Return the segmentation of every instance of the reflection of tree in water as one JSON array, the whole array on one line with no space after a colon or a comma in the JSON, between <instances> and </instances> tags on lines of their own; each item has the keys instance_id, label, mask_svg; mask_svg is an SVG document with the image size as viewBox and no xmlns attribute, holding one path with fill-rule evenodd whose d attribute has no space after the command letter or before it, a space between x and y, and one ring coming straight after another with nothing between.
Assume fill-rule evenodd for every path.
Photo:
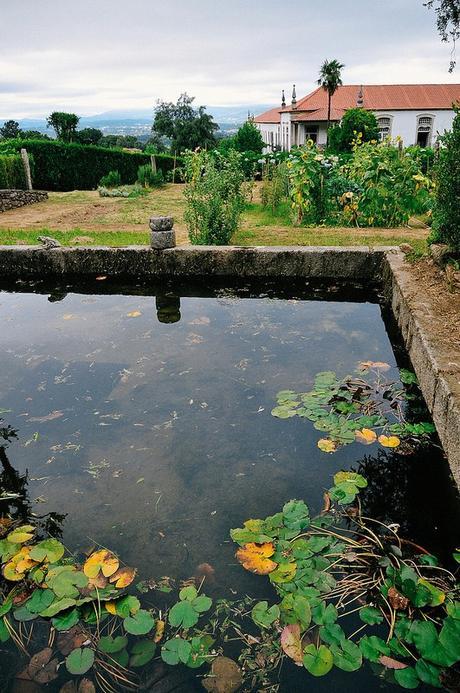
<instances>
[{"instance_id":1,"label":"reflection of tree in water","mask_svg":"<svg viewBox=\"0 0 460 693\"><path fill-rule=\"evenodd\" d=\"M360 495L363 515L377 519L387 524L396 523L400 525L399 534L426 547L444 559L448 557L458 541L456 530L460 523L460 509L458 495L450 479L448 467L440 452L433 446L420 446L412 455L403 455L393 452L379 450L375 456L365 456L355 470L367 479L369 485Z\"/></svg>"},{"instance_id":2,"label":"reflection of tree in water","mask_svg":"<svg viewBox=\"0 0 460 693\"><path fill-rule=\"evenodd\" d=\"M17 439L17 431L8 425L3 426L3 420L0 418L0 463L1 467L0 476L0 517L7 517L17 522L34 524L46 534L53 536L62 536L62 524L66 516L52 512L41 516L36 514L33 509L33 503L30 499L28 491L28 473L21 474L13 467L6 453L6 449L12 440Z\"/></svg>"}]
</instances>

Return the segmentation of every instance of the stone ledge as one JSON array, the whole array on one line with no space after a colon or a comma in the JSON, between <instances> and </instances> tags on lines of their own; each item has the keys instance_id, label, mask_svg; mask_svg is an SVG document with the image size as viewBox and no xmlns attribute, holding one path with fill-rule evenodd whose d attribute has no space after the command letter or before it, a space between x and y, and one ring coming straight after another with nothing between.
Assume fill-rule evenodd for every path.
<instances>
[{"instance_id":1,"label":"stone ledge","mask_svg":"<svg viewBox=\"0 0 460 693\"><path fill-rule=\"evenodd\" d=\"M460 354L439 338L436 320L436 310L426 295L421 295L402 254L387 253L383 269L384 288L386 296L400 330L426 402L449 462L454 479L460 489Z\"/></svg>"},{"instance_id":2,"label":"stone ledge","mask_svg":"<svg viewBox=\"0 0 460 693\"><path fill-rule=\"evenodd\" d=\"M318 279L336 279L379 282L386 248L372 249L368 247L241 247L191 246L187 245L160 251L140 246L130 246L122 248L93 247L61 248L46 250L39 247L21 246L0 246L0 276L33 277L51 275L87 275L108 274L112 276L201 277L302 277Z\"/></svg>"},{"instance_id":3,"label":"stone ledge","mask_svg":"<svg viewBox=\"0 0 460 693\"><path fill-rule=\"evenodd\" d=\"M48 193L43 191L18 190L2 189L0 192L0 212L43 201L48 199Z\"/></svg>"}]
</instances>

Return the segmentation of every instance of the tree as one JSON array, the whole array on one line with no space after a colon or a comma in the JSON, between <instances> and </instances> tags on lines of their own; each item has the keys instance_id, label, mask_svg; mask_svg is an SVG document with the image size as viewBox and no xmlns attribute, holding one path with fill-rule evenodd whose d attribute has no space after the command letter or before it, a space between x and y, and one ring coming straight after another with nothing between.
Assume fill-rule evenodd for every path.
<instances>
[{"instance_id":1,"label":"tree","mask_svg":"<svg viewBox=\"0 0 460 693\"><path fill-rule=\"evenodd\" d=\"M428 0L423 4L430 9L433 7L437 15L437 28L443 42L447 42L452 41L453 45L452 56L449 67L449 72L453 72L456 64L455 57L455 48L456 40L460 39L460 7L459 0Z\"/></svg>"},{"instance_id":2,"label":"tree","mask_svg":"<svg viewBox=\"0 0 460 693\"><path fill-rule=\"evenodd\" d=\"M214 133L218 128L211 115L207 114L204 105L195 110L192 105L195 97L191 97L186 93L182 93L176 104L169 102L158 102L155 112L155 116L152 131L161 136L167 137L171 142L171 147L173 151L180 153L187 149L193 150L199 147L204 148L214 147L216 143Z\"/></svg>"},{"instance_id":3,"label":"tree","mask_svg":"<svg viewBox=\"0 0 460 693\"><path fill-rule=\"evenodd\" d=\"M248 121L240 127L234 138L234 145L237 151L241 152L250 151L260 155L264 147L264 143L260 132L256 125L251 121Z\"/></svg>"},{"instance_id":4,"label":"tree","mask_svg":"<svg viewBox=\"0 0 460 693\"><path fill-rule=\"evenodd\" d=\"M51 138L46 134L39 131L33 130L26 130L24 131L20 131L20 137L25 140L28 139L32 139L51 140Z\"/></svg>"},{"instance_id":5,"label":"tree","mask_svg":"<svg viewBox=\"0 0 460 693\"><path fill-rule=\"evenodd\" d=\"M436 166L436 196L433 214L433 230L430 238L431 242L439 242L448 244L455 252L460 252L460 228L459 224L460 212L460 169L459 165L460 155L460 109L456 109L456 115L454 119L451 131L446 131L440 138L441 145Z\"/></svg>"},{"instance_id":6,"label":"tree","mask_svg":"<svg viewBox=\"0 0 460 693\"><path fill-rule=\"evenodd\" d=\"M319 77L317 83L327 92L328 96L327 130L328 132L330 126L331 104L332 98L338 87L342 85L341 71L345 66L335 59L330 61L325 60L320 69Z\"/></svg>"},{"instance_id":7,"label":"tree","mask_svg":"<svg viewBox=\"0 0 460 693\"><path fill-rule=\"evenodd\" d=\"M0 128L0 138L7 139L13 139L19 137L21 132L18 122L13 120L5 121L3 127Z\"/></svg>"},{"instance_id":8,"label":"tree","mask_svg":"<svg viewBox=\"0 0 460 693\"><path fill-rule=\"evenodd\" d=\"M340 123L332 127L328 132L328 136L329 148L335 152L352 152L353 142L356 138L357 134L361 133L363 142L379 139L379 132L377 120L373 113L363 108L358 107L349 109L346 111Z\"/></svg>"},{"instance_id":9,"label":"tree","mask_svg":"<svg viewBox=\"0 0 460 693\"><path fill-rule=\"evenodd\" d=\"M109 148L143 149L142 143L133 135L106 135L101 137L98 143L100 147L101 146Z\"/></svg>"},{"instance_id":10,"label":"tree","mask_svg":"<svg viewBox=\"0 0 460 693\"><path fill-rule=\"evenodd\" d=\"M47 123L48 127L52 127L55 131L58 140L65 142L71 142L76 140L76 130L79 120L80 120L78 116L72 113L60 112L53 112L47 119Z\"/></svg>"},{"instance_id":11,"label":"tree","mask_svg":"<svg viewBox=\"0 0 460 693\"><path fill-rule=\"evenodd\" d=\"M90 145L97 145L103 136L102 131L96 128L83 128L75 133L75 141L81 144Z\"/></svg>"}]
</instances>

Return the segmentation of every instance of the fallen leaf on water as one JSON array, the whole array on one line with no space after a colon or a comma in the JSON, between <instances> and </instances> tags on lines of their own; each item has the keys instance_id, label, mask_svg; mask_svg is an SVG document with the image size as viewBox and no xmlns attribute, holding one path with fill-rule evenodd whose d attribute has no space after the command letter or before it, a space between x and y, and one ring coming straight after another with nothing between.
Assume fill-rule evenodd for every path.
<instances>
[{"instance_id":1,"label":"fallen leaf on water","mask_svg":"<svg viewBox=\"0 0 460 693\"><path fill-rule=\"evenodd\" d=\"M396 610L406 610L409 604L409 599L402 595L398 591L395 587L390 587L388 591L388 600L392 608Z\"/></svg>"},{"instance_id":2,"label":"fallen leaf on water","mask_svg":"<svg viewBox=\"0 0 460 693\"><path fill-rule=\"evenodd\" d=\"M67 631L58 633L57 638L57 647L62 655L67 656L73 649L80 648L88 639L88 634L83 630L81 626L77 625Z\"/></svg>"},{"instance_id":3,"label":"fallen leaf on water","mask_svg":"<svg viewBox=\"0 0 460 693\"><path fill-rule=\"evenodd\" d=\"M337 443L334 441L330 439L320 439L317 444L318 448L322 451L328 453L332 453L336 451L337 449Z\"/></svg>"},{"instance_id":4,"label":"fallen leaf on water","mask_svg":"<svg viewBox=\"0 0 460 693\"><path fill-rule=\"evenodd\" d=\"M401 441L400 440L397 436L391 436L381 435L377 438L379 442L382 446L390 448L395 448L399 446Z\"/></svg>"},{"instance_id":5,"label":"fallen leaf on water","mask_svg":"<svg viewBox=\"0 0 460 693\"><path fill-rule=\"evenodd\" d=\"M42 423L54 420L63 416L65 414L61 411L55 410L54 411L47 415L42 417L30 417L27 421Z\"/></svg>"},{"instance_id":6,"label":"fallen leaf on water","mask_svg":"<svg viewBox=\"0 0 460 693\"><path fill-rule=\"evenodd\" d=\"M363 428L363 429L355 431L355 441L365 445L369 445L373 443L377 440L377 434L372 430L367 428Z\"/></svg>"},{"instance_id":7,"label":"fallen leaf on water","mask_svg":"<svg viewBox=\"0 0 460 693\"><path fill-rule=\"evenodd\" d=\"M377 369L379 370L386 371L390 369L392 367L387 363L383 362L363 361L358 364L359 369L362 370L367 370L371 368Z\"/></svg>"},{"instance_id":8,"label":"fallen leaf on water","mask_svg":"<svg viewBox=\"0 0 460 693\"><path fill-rule=\"evenodd\" d=\"M208 676L202 680L202 685L208 692L223 693L233 693L239 690L243 681L242 673L238 665L232 660L223 656L219 656L214 659Z\"/></svg>"},{"instance_id":9,"label":"fallen leaf on water","mask_svg":"<svg viewBox=\"0 0 460 693\"><path fill-rule=\"evenodd\" d=\"M96 281L102 281L107 279L107 276L103 275L96 277Z\"/></svg>"},{"instance_id":10,"label":"fallen leaf on water","mask_svg":"<svg viewBox=\"0 0 460 693\"><path fill-rule=\"evenodd\" d=\"M76 316L73 314L64 314L63 316L63 320L71 320L75 318Z\"/></svg>"},{"instance_id":11,"label":"fallen leaf on water","mask_svg":"<svg viewBox=\"0 0 460 693\"><path fill-rule=\"evenodd\" d=\"M130 585L134 579L136 572L135 568L128 567L124 567L118 569L109 579L109 583L115 583L115 587L121 589L126 587Z\"/></svg>"},{"instance_id":12,"label":"fallen leaf on water","mask_svg":"<svg viewBox=\"0 0 460 693\"><path fill-rule=\"evenodd\" d=\"M198 565L195 571L194 580L195 578L195 583L198 587L205 578L208 583L215 584L215 569L210 564L205 562Z\"/></svg>"},{"instance_id":13,"label":"fallen leaf on water","mask_svg":"<svg viewBox=\"0 0 460 693\"><path fill-rule=\"evenodd\" d=\"M379 658L379 662L384 666L389 669L398 670L407 668L408 664L401 662L390 657L382 654Z\"/></svg>"},{"instance_id":14,"label":"fallen leaf on water","mask_svg":"<svg viewBox=\"0 0 460 693\"><path fill-rule=\"evenodd\" d=\"M277 563L268 558L274 554L274 546L272 542L262 544L250 543L246 544L236 552L236 557L243 566L247 570L260 575L265 575L270 573L277 568Z\"/></svg>"},{"instance_id":15,"label":"fallen leaf on water","mask_svg":"<svg viewBox=\"0 0 460 693\"><path fill-rule=\"evenodd\" d=\"M290 624L284 627L281 633L281 646L286 655L290 657L298 666L302 666L303 652L301 640L301 636L300 625L296 623Z\"/></svg>"},{"instance_id":16,"label":"fallen leaf on water","mask_svg":"<svg viewBox=\"0 0 460 693\"><path fill-rule=\"evenodd\" d=\"M119 560L113 553L105 549L102 549L90 555L90 556L86 561L83 567L83 571L86 576L90 578L96 578L101 571L103 576L108 577L112 576L119 569Z\"/></svg>"},{"instance_id":17,"label":"fallen leaf on water","mask_svg":"<svg viewBox=\"0 0 460 693\"><path fill-rule=\"evenodd\" d=\"M136 310L137 311L133 311L127 314L127 317L134 318L141 316L142 314L140 311Z\"/></svg>"},{"instance_id":18,"label":"fallen leaf on water","mask_svg":"<svg viewBox=\"0 0 460 693\"><path fill-rule=\"evenodd\" d=\"M165 628L165 621L159 620L156 623L155 631L153 640L156 643L160 642L163 636Z\"/></svg>"}]
</instances>

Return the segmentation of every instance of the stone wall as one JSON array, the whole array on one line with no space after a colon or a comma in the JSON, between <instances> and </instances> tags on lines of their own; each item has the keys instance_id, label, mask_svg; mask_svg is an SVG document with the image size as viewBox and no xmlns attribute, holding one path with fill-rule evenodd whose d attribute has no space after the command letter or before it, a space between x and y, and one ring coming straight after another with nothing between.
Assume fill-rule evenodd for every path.
<instances>
[{"instance_id":1,"label":"stone wall","mask_svg":"<svg viewBox=\"0 0 460 693\"><path fill-rule=\"evenodd\" d=\"M42 201L48 199L48 195L47 192L39 191L33 191L2 189L4 190L0 190L0 212L1 212Z\"/></svg>"}]
</instances>

